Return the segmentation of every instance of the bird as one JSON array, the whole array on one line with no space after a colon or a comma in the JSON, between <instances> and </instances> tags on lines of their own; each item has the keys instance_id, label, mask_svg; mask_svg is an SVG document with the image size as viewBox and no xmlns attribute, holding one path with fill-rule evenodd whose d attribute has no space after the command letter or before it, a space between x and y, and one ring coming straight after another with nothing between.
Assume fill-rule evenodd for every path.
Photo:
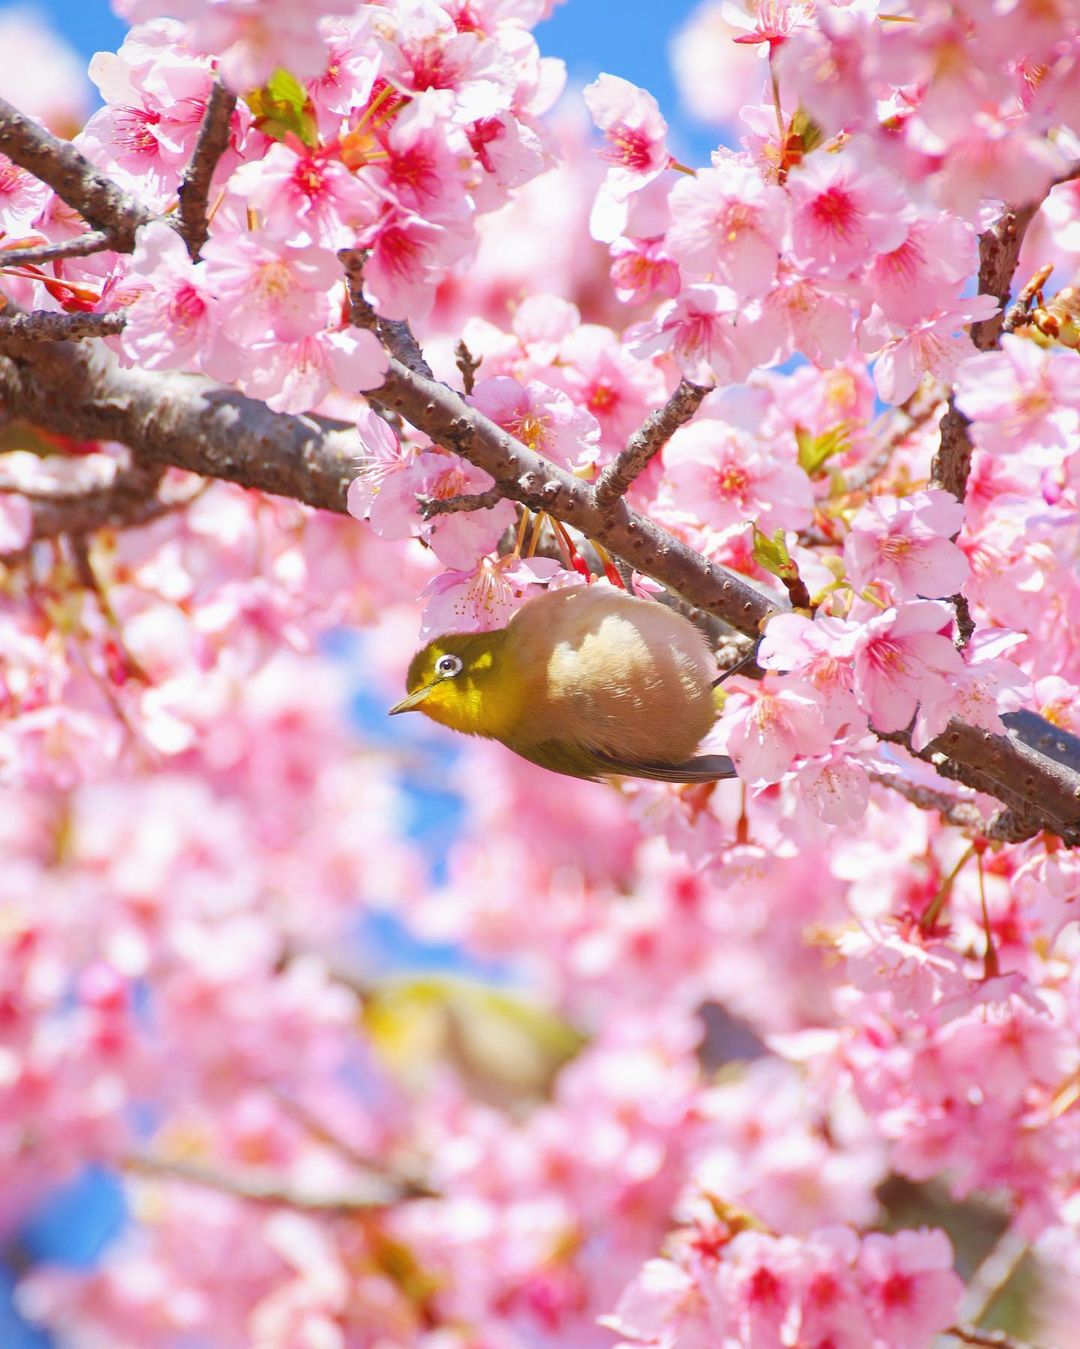
<instances>
[{"instance_id":1,"label":"bird","mask_svg":"<svg viewBox=\"0 0 1080 1349\"><path fill-rule=\"evenodd\" d=\"M389 711L393 715L415 710L459 732L494 739L522 757L554 772L587 780L632 777L675 783L709 782L737 776L731 759L721 755L695 755L696 748L715 720L715 665L705 637L687 618L659 603L600 584L546 591L524 603L503 628L482 632L450 633L435 637L413 656L406 677L407 695Z\"/></svg>"}]
</instances>

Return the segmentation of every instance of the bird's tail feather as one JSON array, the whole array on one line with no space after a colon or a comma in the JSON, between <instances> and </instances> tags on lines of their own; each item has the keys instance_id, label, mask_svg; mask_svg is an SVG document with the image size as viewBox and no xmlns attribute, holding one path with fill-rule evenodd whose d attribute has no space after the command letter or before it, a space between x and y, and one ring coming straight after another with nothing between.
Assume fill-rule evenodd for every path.
<instances>
[{"instance_id":1,"label":"bird's tail feather","mask_svg":"<svg viewBox=\"0 0 1080 1349\"><path fill-rule=\"evenodd\" d=\"M613 756L596 753L595 757L603 763L603 771L624 776L676 783L699 783L734 778L737 774L732 759L722 755L702 755L678 764L649 763L619 759Z\"/></svg>"}]
</instances>

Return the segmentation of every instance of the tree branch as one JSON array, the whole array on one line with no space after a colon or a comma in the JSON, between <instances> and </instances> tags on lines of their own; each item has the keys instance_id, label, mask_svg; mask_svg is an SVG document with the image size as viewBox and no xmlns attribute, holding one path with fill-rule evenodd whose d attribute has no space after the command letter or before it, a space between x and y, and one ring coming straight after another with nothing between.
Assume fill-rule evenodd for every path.
<instances>
[{"instance_id":1,"label":"tree branch","mask_svg":"<svg viewBox=\"0 0 1080 1349\"><path fill-rule=\"evenodd\" d=\"M391 1177L369 1177L365 1186L324 1192L291 1187L274 1178L231 1171L227 1173L199 1163L144 1154L134 1154L123 1159L122 1170L167 1181L199 1186L257 1204L286 1207L302 1211L327 1215L346 1215L394 1205L408 1199L431 1196L431 1191Z\"/></svg>"},{"instance_id":2,"label":"tree branch","mask_svg":"<svg viewBox=\"0 0 1080 1349\"><path fill-rule=\"evenodd\" d=\"M978 294L993 295L999 302L999 311L989 318L972 324L970 331L973 343L980 352L990 350L999 342L1006 320L1006 309L1020 252L1028 227L1041 207L1043 198L1020 206L1006 206L997 222L980 237L979 246L980 264ZM939 448L934 458L932 469L932 485L949 491L962 502L965 498L972 451L968 421L951 400L941 423ZM1050 184L1049 190L1080 175L1080 160Z\"/></svg>"},{"instance_id":3,"label":"tree branch","mask_svg":"<svg viewBox=\"0 0 1080 1349\"><path fill-rule=\"evenodd\" d=\"M13 415L60 434L120 441L144 462L171 465L333 511L345 512L347 485L355 475L359 448L355 432L324 428L314 418L278 415L261 403L192 375L121 369L106 348L26 343L11 346L11 355L0 359L0 400Z\"/></svg>"},{"instance_id":4,"label":"tree branch","mask_svg":"<svg viewBox=\"0 0 1080 1349\"><path fill-rule=\"evenodd\" d=\"M132 527L147 523L185 505L186 501L163 500L156 494L164 471L163 466L136 464L119 472L111 483L104 485L93 484L44 490L27 490L15 483L0 480L0 492L24 495L32 507L31 537L32 541L63 536L84 536L103 528ZM0 554L0 560L10 564L22 555L18 554Z\"/></svg>"},{"instance_id":5,"label":"tree branch","mask_svg":"<svg viewBox=\"0 0 1080 1349\"><path fill-rule=\"evenodd\" d=\"M626 493L634 481L645 469L651 460L663 447L679 427L691 420L710 388L698 386L683 378L664 406L650 414L617 456L601 473L595 485L596 505L605 510Z\"/></svg>"},{"instance_id":6,"label":"tree branch","mask_svg":"<svg viewBox=\"0 0 1080 1349\"><path fill-rule=\"evenodd\" d=\"M50 187L63 201L81 214L90 224L108 235L111 249L122 252L132 252L137 229L154 218L148 210L98 171L72 143L56 137L0 97L0 151Z\"/></svg>"},{"instance_id":7,"label":"tree branch","mask_svg":"<svg viewBox=\"0 0 1080 1349\"><path fill-rule=\"evenodd\" d=\"M870 769L868 776L873 782L895 792L922 810L934 810L949 824L962 829L981 832L985 822L974 803L913 781L897 772L892 774Z\"/></svg>"},{"instance_id":8,"label":"tree branch","mask_svg":"<svg viewBox=\"0 0 1080 1349\"><path fill-rule=\"evenodd\" d=\"M197 262L209 232L207 209L210 188L216 168L229 143L232 117L237 101L236 96L217 77L212 87L192 157L179 188L179 232L184 239L191 259Z\"/></svg>"},{"instance_id":9,"label":"tree branch","mask_svg":"<svg viewBox=\"0 0 1080 1349\"><path fill-rule=\"evenodd\" d=\"M433 374L407 321L383 319L378 316L362 292L363 270L367 257L366 249L345 248L338 251L337 255L345 270L351 322L355 326L368 329L376 333L387 350L409 371L430 380Z\"/></svg>"},{"instance_id":10,"label":"tree branch","mask_svg":"<svg viewBox=\"0 0 1080 1349\"><path fill-rule=\"evenodd\" d=\"M93 230L64 241L17 249L0 249L0 268L19 266L37 265L69 258L83 257L111 249L113 245L109 233L102 230Z\"/></svg>"},{"instance_id":11,"label":"tree branch","mask_svg":"<svg viewBox=\"0 0 1080 1349\"><path fill-rule=\"evenodd\" d=\"M1003 1331L981 1329L973 1325L965 1323L957 1323L947 1328L943 1333L954 1338L967 1345L980 1347L980 1349L1037 1349L1026 1341L1020 1340Z\"/></svg>"},{"instance_id":12,"label":"tree branch","mask_svg":"<svg viewBox=\"0 0 1080 1349\"><path fill-rule=\"evenodd\" d=\"M474 357L463 339L459 339L454 347L455 363L462 377L464 392L466 396L471 396L474 390L476 373L482 363L482 357Z\"/></svg>"},{"instance_id":13,"label":"tree branch","mask_svg":"<svg viewBox=\"0 0 1080 1349\"><path fill-rule=\"evenodd\" d=\"M10 357L0 360L0 399L14 415L63 434L119 440L144 462L167 464L335 511L344 512L347 486L354 475L358 444L352 434L323 428L314 418L274 414L265 405L192 376L120 369L105 348L10 342ZM699 608L756 640L764 620L787 605L709 560L619 500L601 511L589 484L535 454L446 387L391 359L385 384L368 396L491 475L510 499L556 516ZM1080 844L1080 774L1032 748L1017 736L995 736L955 720L921 755L943 775L998 797L1024 818Z\"/></svg>"},{"instance_id":14,"label":"tree branch","mask_svg":"<svg viewBox=\"0 0 1080 1349\"><path fill-rule=\"evenodd\" d=\"M121 332L126 318L121 312L103 314L44 311L33 311L28 313L8 314L0 313L0 338L17 338L25 341L50 342L100 337Z\"/></svg>"},{"instance_id":15,"label":"tree branch","mask_svg":"<svg viewBox=\"0 0 1080 1349\"><path fill-rule=\"evenodd\" d=\"M439 515L460 513L492 508L505 498L506 494L500 485L496 485L482 493L472 494L462 494L446 498L418 496L417 501L422 518L426 520Z\"/></svg>"}]
</instances>

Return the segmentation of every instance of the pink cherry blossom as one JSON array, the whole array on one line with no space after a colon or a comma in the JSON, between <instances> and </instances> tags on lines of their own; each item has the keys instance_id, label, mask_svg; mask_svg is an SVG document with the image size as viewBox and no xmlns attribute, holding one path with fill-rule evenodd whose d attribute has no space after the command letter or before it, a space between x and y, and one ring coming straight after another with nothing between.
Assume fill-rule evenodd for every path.
<instances>
[{"instance_id":1,"label":"pink cherry blossom","mask_svg":"<svg viewBox=\"0 0 1080 1349\"><path fill-rule=\"evenodd\" d=\"M664 450L662 513L719 530L756 521L767 533L778 527L798 529L808 522L812 508L812 493L806 474L795 464L757 448L749 436L721 422L702 419L678 430Z\"/></svg>"},{"instance_id":2,"label":"pink cherry blossom","mask_svg":"<svg viewBox=\"0 0 1080 1349\"><path fill-rule=\"evenodd\" d=\"M917 324L880 346L874 371L875 384L882 399L890 403L900 403L914 393L924 375L929 374L940 380L952 380L965 360L977 352L970 337L963 329L967 324L988 318L998 310L998 302L992 296L980 295L968 300L960 300L947 309L939 309ZM864 329L865 339L871 346L877 346L877 332L871 337L871 329Z\"/></svg>"},{"instance_id":3,"label":"pink cherry blossom","mask_svg":"<svg viewBox=\"0 0 1080 1349\"><path fill-rule=\"evenodd\" d=\"M247 162L235 171L229 182L229 190L250 209L257 211L268 234L297 246L315 244L332 250L353 243L358 228L369 225L378 213L380 202L371 186L328 153L282 142L274 143L260 160Z\"/></svg>"},{"instance_id":4,"label":"pink cherry blossom","mask_svg":"<svg viewBox=\"0 0 1080 1349\"><path fill-rule=\"evenodd\" d=\"M227 378L235 368L237 356L220 328L222 316L207 277L205 264L192 263L178 234L163 222L142 227L126 283L137 295L127 312L120 347L127 360L149 369L172 369L211 364L220 377Z\"/></svg>"},{"instance_id":5,"label":"pink cherry blossom","mask_svg":"<svg viewBox=\"0 0 1080 1349\"><path fill-rule=\"evenodd\" d=\"M979 445L990 453L1005 454L1020 451L1035 455L1040 462L1060 462L1060 455L1074 445L1080 425L1080 398L1068 352L1045 350L1032 341L1011 333L1002 338L1000 350L973 355L958 372L956 404L974 423L974 434Z\"/></svg>"},{"instance_id":6,"label":"pink cherry blossom","mask_svg":"<svg viewBox=\"0 0 1080 1349\"><path fill-rule=\"evenodd\" d=\"M896 248L875 255L868 277L874 299L889 320L901 324L912 324L941 307L944 299L955 297L961 285L976 269L976 232L965 222L942 213L917 216L908 223L906 237Z\"/></svg>"},{"instance_id":7,"label":"pink cherry blossom","mask_svg":"<svg viewBox=\"0 0 1080 1349\"><path fill-rule=\"evenodd\" d=\"M604 134L606 144L603 154L609 165L607 183L616 199L623 200L632 192L643 187L667 167L671 158L665 143L667 127L655 99L648 93L616 75L602 74L584 90L584 99L596 125Z\"/></svg>"},{"instance_id":8,"label":"pink cherry blossom","mask_svg":"<svg viewBox=\"0 0 1080 1349\"><path fill-rule=\"evenodd\" d=\"M538 558L525 560L508 555L498 559L485 558L470 572L446 571L432 580L423 593L429 597L423 616L421 637L454 631L476 632L505 626L514 610L529 597L530 587L544 583L559 571L559 564L550 559Z\"/></svg>"},{"instance_id":9,"label":"pink cherry blossom","mask_svg":"<svg viewBox=\"0 0 1080 1349\"><path fill-rule=\"evenodd\" d=\"M228 234L223 232L215 234L202 249L208 285L213 289L223 307L222 327L231 339L244 345L273 340L288 342L312 335L328 325L331 317L328 293L340 277L340 264L329 250L309 245L285 245L254 233Z\"/></svg>"},{"instance_id":10,"label":"pink cherry blossom","mask_svg":"<svg viewBox=\"0 0 1080 1349\"><path fill-rule=\"evenodd\" d=\"M444 7L431 0L412 0L385 9L373 25L383 60L384 74L395 86L412 95L431 90L444 91L453 120L463 124L496 115L510 106L515 84L513 65L507 50L465 26L459 29Z\"/></svg>"},{"instance_id":11,"label":"pink cherry blossom","mask_svg":"<svg viewBox=\"0 0 1080 1349\"><path fill-rule=\"evenodd\" d=\"M488 509L432 517L423 531L423 536L439 560L449 568L468 569L478 556L493 551L505 530L515 519L514 506L508 501L503 501ZM453 455L424 453L417 456L408 467L402 480L405 490L415 498L421 495L443 500L460 495L481 493L493 484L490 475Z\"/></svg>"},{"instance_id":12,"label":"pink cherry blossom","mask_svg":"<svg viewBox=\"0 0 1080 1349\"><path fill-rule=\"evenodd\" d=\"M251 396L261 398L275 411L291 413L305 412L320 405L334 388L349 393L381 386L387 369L387 356L376 335L364 329L331 332L323 331L289 341L266 343L248 352L242 361L237 381L243 390ZM210 372L221 378L227 378L226 368L210 365Z\"/></svg>"},{"instance_id":13,"label":"pink cherry blossom","mask_svg":"<svg viewBox=\"0 0 1080 1349\"><path fill-rule=\"evenodd\" d=\"M620 301L631 304L644 302L654 295L668 299L678 294L681 284L679 269L666 252L662 239L638 240L622 238L615 241L611 247L612 264L611 279L616 294Z\"/></svg>"},{"instance_id":14,"label":"pink cherry blossom","mask_svg":"<svg viewBox=\"0 0 1080 1349\"><path fill-rule=\"evenodd\" d=\"M43 182L15 164L4 155L0 155L0 228L6 235L17 239L29 233L32 225L40 214L49 196L49 190Z\"/></svg>"},{"instance_id":15,"label":"pink cherry blossom","mask_svg":"<svg viewBox=\"0 0 1080 1349\"><path fill-rule=\"evenodd\" d=\"M919 750L945 730L949 719L955 716L995 734L1006 734L1000 713L1017 710L1031 687L1026 674L1010 661L990 658L969 661L961 670L950 675L947 687L939 685L924 694L916 719L912 744Z\"/></svg>"},{"instance_id":16,"label":"pink cherry blossom","mask_svg":"<svg viewBox=\"0 0 1080 1349\"><path fill-rule=\"evenodd\" d=\"M818 365L825 366L844 360L851 350L854 336L855 316L849 304L781 265L778 285L763 298L764 314L780 324L785 337L781 344L781 351L798 350Z\"/></svg>"},{"instance_id":17,"label":"pink cherry blossom","mask_svg":"<svg viewBox=\"0 0 1080 1349\"><path fill-rule=\"evenodd\" d=\"M740 310L736 294L729 287L698 283L685 288L677 298L661 306L652 320L629 329L625 337L635 353L641 355L670 350L685 376L693 382L707 386L715 382L728 383L744 378L754 366L774 362L784 354L782 331L758 311Z\"/></svg>"},{"instance_id":18,"label":"pink cherry blossom","mask_svg":"<svg viewBox=\"0 0 1080 1349\"><path fill-rule=\"evenodd\" d=\"M363 406L358 415L358 428L361 450L357 463L358 473L350 482L347 493L347 506L349 513L359 520L369 520L376 498L390 475L403 471L408 462L408 456L391 426L370 407Z\"/></svg>"},{"instance_id":19,"label":"pink cherry blossom","mask_svg":"<svg viewBox=\"0 0 1080 1349\"><path fill-rule=\"evenodd\" d=\"M821 701L812 688L799 680L770 673L753 692L733 693L725 706L722 721L727 751L735 763L741 777L750 782L779 782L798 756L815 756L826 752L833 739L836 728L826 722Z\"/></svg>"},{"instance_id":20,"label":"pink cherry blossom","mask_svg":"<svg viewBox=\"0 0 1080 1349\"><path fill-rule=\"evenodd\" d=\"M870 1234L864 1239L858 1258L857 1271L875 1330L886 1342L900 1344L926 1342L954 1319L964 1286L952 1269L952 1256L948 1240L941 1231L905 1231L889 1236Z\"/></svg>"},{"instance_id":21,"label":"pink cherry blossom","mask_svg":"<svg viewBox=\"0 0 1080 1349\"><path fill-rule=\"evenodd\" d=\"M138 22L167 12L186 19L186 38L193 50L219 55L222 72L230 87L240 92L262 85L279 65L302 77L320 74L326 59L326 45L317 29L317 14L297 10L286 0L217 0L203 5L189 0L167 5L158 0L118 0L116 9L125 17ZM320 13L342 12L350 8L340 0L332 0Z\"/></svg>"},{"instance_id":22,"label":"pink cherry blossom","mask_svg":"<svg viewBox=\"0 0 1080 1349\"><path fill-rule=\"evenodd\" d=\"M902 498L875 496L855 515L843 550L851 582L860 589L873 582L884 582L895 600L949 596L959 591L968 575L967 558L950 539L960 531L964 515L963 505L948 493L938 490L918 492Z\"/></svg>"},{"instance_id":23,"label":"pink cherry blossom","mask_svg":"<svg viewBox=\"0 0 1080 1349\"><path fill-rule=\"evenodd\" d=\"M811 155L789 176L788 185L792 206L790 257L811 274L845 279L879 253L889 253L903 242L907 230L904 222L905 198L899 182L882 169L865 165L849 152L833 156Z\"/></svg>"},{"instance_id":24,"label":"pink cherry blossom","mask_svg":"<svg viewBox=\"0 0 1080 1349\"><path fill-rule=\"evenodd\" d=\"M776 275L780 246L786 225L786 199L782 189L766 183L756 169L731 158L678 183L670 194L672 224L666 236L666 250L687 275L706 276L730 287L743 299L758 297L770 288Z\"/></svg>"},{"instance_id":25,"label":"pink cherry blossom","mask_svg":"<svg viewBox=\"0 0 1080 1349\"><path fill-rule=\"evenodd\" d=\"M854 641L855 693L876 728L883 731L900 731L908 725L921 698L936 695L944 699L950 696L949 680L964 667L962 658L948 638L940 632L952 622L949 608L937 602L916 600L891 608L862 625Z\"/></svg>"},{"instance_id":26,"label":"pink cherry blossom","mask_svg":"<svg viewBox=\"0 0 1080 1349\"><path fill-rule=\"evenodd\" d=\"M501 376L481 381L474 390L472 401L479 410L531 449L565 468L575 469L596 462L599 426L591 413L574 406L569 397L560 390L535 381L524 387L512 378Z\"/></svg>"},{"instance_id":27,"label":"pink cherry blossom","mask_svg":"<svg viewBox=\"0 0 1080 1349\"><path fill-rule=\"evenodd\" d=\"M825 823L837 826L852 825L862 818L869 801L870 783L866 770L858 760L840 746L834 746L828 753L811 758L797 770L796 777L800 799Z\"/></svg>"},{"instance_id":28,"label":"pink cherry blossom","mask_svg":"<svg viewBox=\"0 0 1080 1349\"><path fill-rule=\"evenodd\" d=\"M434 281L449 264L460 260L472 243L462 224L451 226L439 224L402 210L390 210L357 236L357 244L372 249L364 273L365 287L380 313L389 318L424 317L434 300Z\"/></svg>"}]
</instances>

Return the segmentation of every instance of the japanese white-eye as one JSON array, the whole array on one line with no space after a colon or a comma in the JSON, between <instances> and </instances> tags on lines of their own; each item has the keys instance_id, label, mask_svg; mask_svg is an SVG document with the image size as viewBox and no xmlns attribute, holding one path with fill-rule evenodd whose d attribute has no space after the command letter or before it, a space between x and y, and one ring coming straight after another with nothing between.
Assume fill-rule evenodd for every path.
<instances>
[{"instance_id":1,"label":"japanese white-eye","mask_svg":"<svg viewBox=\"0 0 1080 1349\"><path fill-rule=\"evenodd\" d=\"M673 782L704 782L736 776L732 760L720 755L693 756L714 720L715 665L705 638L689 620L665 606L600 585L547 591L523 605L504 628L479 633L449 634L435 638L415 655L407 671L407 696L389 711L393 714L415 709L459 732L496 739L521 756L552 771L584 779L630 776Z\"/></svg>"}]
</instances>

